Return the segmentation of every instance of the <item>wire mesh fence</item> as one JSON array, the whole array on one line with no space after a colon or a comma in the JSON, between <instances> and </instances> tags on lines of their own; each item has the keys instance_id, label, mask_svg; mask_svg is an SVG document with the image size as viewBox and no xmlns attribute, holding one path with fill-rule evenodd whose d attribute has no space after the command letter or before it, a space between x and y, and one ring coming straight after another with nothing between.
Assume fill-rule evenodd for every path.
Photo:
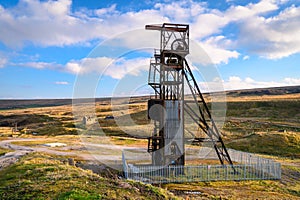
<instances>
[{"instance_id":1,"label":"wire mesh fence","mask_svg":"<svg viewBox=\"0 0 300 200\"><path fill-rule=\"evenodd\" d=\"M195 165L175 166L171 165L167 166L140 165L128 164L123 153L123 163L125 178L140 181L147 183L160 183L183 182L217 181L236 180L238 181L243 180L273 180L281 178L281 165L273 160L264 158L248 153L229 149L229 153L233 161L238 164L230 165Z\"/></svg>"}]
</instances>

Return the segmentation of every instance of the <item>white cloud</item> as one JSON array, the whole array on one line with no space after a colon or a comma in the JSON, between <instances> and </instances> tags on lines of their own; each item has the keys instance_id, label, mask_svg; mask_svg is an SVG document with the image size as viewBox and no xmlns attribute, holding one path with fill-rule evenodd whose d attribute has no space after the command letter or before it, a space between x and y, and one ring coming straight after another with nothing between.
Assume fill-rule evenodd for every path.
<instances>
[{"instance_id":1,"label":"white cloud","mask_svg":"<svg viewBox=\"0 0 300 200\"><path fill-rule=\"evenodd\" d=\"M299 36L300 30L300 7L292 6L282 11L277 15L272 17L266 18L262 16L255 16L249 17L243 20L243 23L240 23L240 34L238 39L237 44L245 48L251 52L266 58L271 59L279 59L300 52L300 40Z\"/></svg>"},{"instance_id":2,"label":"white cloud","mask_svg":"<svg viewBox=\"0 0 300 200\"><path fill-rule=\"evenodd\" d=\"M300 85L300 77L299 79L295 78L286 78L285 77L284 82L290 85Z\"/></svg>"},{"instance_id":3,"label":"white cloud","mask_svg":"<svg viewBox=\"0 0 300 200\"><path fill-rule=\"evenodd\" d=\"M67 63L64 68L65 71L71 73L76 74L80 73L81 74L86 74L96 72L100 72L104 71L106 67L114 61L114 59L107 57L98 57L96 58L84 58L80 60L73 60Z\"/></svg>"},{"instance_id":4,"label":"white cloud","mask_svg":"<svg viewBox=\"0 0 300 200\"><path fill-rule=\"evenodd\" d=\"M119 13L114 5L108 8L104 8L92 11L88 10L83 10L72 12L71 7L71 0L45 1L42 2L34 0L21 0L16 7L5 9L1 6L0 21L0 27L6 27L1 29L0 30L0 40L6 45L12 47L20 47L26 42L30 42L37 45L48 46L58 46L80 44L87 42L94 39L101 39L110 37L118 33L138 28L143 28L146 23L159 23L163 21L168 21L167 17L163 17L157 10L143 10L136 12ZM91 12L94 16L90 16Z\"/></svg>"},{"instance_id":5,"label":"white cloud","mask_svg":"<svg viewBox=\"0 0 300 200\"><path fill-rule=\"evenodd\" d=\"M206 3L202 2L195 2L191 0L185 0L181 1L177 1L169 3L169 2L155 4L154 8L159 10L160 14L162 15L173 21L177 23L185 23L196 17L200 14L204 12L206 9Z\"/></svg>"},{"instance_id":6,"label":"white cloud","mask_svg":"<svg viewBox=\"0 0 300 200\"><path fill-rule=\"evenodd\" d=\"M70 83L66 81L56 81L55 84L58 85L68 85Z\"/></svg>"},{"instance_id":7,"label":"white cloud","mask_svg":"<svg viewBox=\"0 0 300 200\"><path fill-rule=\"evenodd\" d=\"M218 41L214 47L214 45L205 47L208 51L213 48L217 47L216 50L216 58L213 58L215 64L222 62L227 63L230 57L236 58L235 50L228 50L233 47L244 48L250 52L269 59L279 59L300 52L300 40L299 36L300 30L300 8L293 5L285 9L278 14L275 14L265 18L266 13L277 11L280 9L279 5L285 2L269 0L262 0L257 3L250 3L245 6L232 6L224 12L213 10L199 15L196 22L191 24L191 28L193 29L192 35L197 38L211 37L211 35L220 34L228 24L233 24L237 25L239 33L235 36L239 38L230 46L220 48Z\"/></svg>"},{"instance_id":8,"label":"white cloud","mask_svg":"<svg viewBox=\"0 0 300 200\"><path fill-rule=\"evenodd\" d=\"M207 53L211 59L214 64L226 63L227 64L230 58L238 58L240 54L237 51L233 50L229 50L225 47L229 46L231 41L226 39L222 36L219 36L215 37L211 37L200 44Z\"/></svg>"},{"instance_id":9,"label":"white cloud","mask_svg":"<svg viewBox=\"0 0 300 200\"><path fill-rule=\"evenodd\" d=\"M256 81L249 77L246 77L245 80L246 83L250 83L250 84L255 82Z\"/></svg>"},{"instance_id":10,"label":"white cloud","mask_svg":"<svg viewBox=\"0 0 300 200\"><path fill-rule=\"evenodd\" d=\"M29 62L25 63L12 63L12 65L15 65L20 66L33 68L38 69L56 69L60 68L61 65L55 63L39 62Z\"/></svg>"},{"instance_id":11,"label":"white cloud","mask_svg":"<svg viewBox=\"0 0 300 200\"><path fill-rule=\"evenodd\" d=\"M7 63L7 59L3 57L0 57L0 68L6 67L5 66Z\"/></svg>"},{"instance_id":12,"label":"white cloud","mask_svg":"<svg viewBox=\"0 0 300 200\"><path fill-rule=\"evenodd\" d=\"M59 46L79 44L84 44L94 39L106 39L122 32L139 28L143 29L145 24L159 23L168 22L189 23L191 28L191 38L198 41L216 64L221 63L228 63L229 59L238 57L239 53L236 49L244 48L253 53L271 59L276 59L284 57L300 52L300 37L298 37L300 29L300 8L294 5L287 8L278 14L277 12L285 1L262 0L256 3L250 3L244 6L233 5L224 11L208 8L206 3L189 0L161 3L157 3L153 8L135 11L130 11L122 13L118 10L115 3L109 7L92 10L86 9L82 9L73 11L71 0L46 1L26 0L20 0L17 6L10 8L4 8L0 6L0 27L6 27L0 29L0 41L4 44L11 47L21 47L28 42L36 45L45 46ZM119 43L136 47L137 41L142 41L145 43L152 43L154 38L137 34L125 39ZM235 24L238 28L236 35L234 36L224 32L228 24Z\"/></svg>"},{"instance_id":13,"label":"white cloud","mask_svg":"<svg viewBox=\"0 0 300 200\"><path fill-rule=\"evenodd\" d=\"M100 57L96 58L85 58L80 60L68 62L65 66L65 71L75 74L79 73L80 74L99 73L99 75L106 75L111 77L115 79L120 79L124 77L126 75L132 75L137 76L142 71L147 71L149 68L149 58L144 58L126 59L124 58L114 59L106 57Z\"/></svg>"},{"instance_id":14,"label":"white cloud","mask_svg":"<svg viewBox=\"0 0 300 200\"><path fill-rule=\"evenodd\" d=\"M223 13L219 12L220 13L205 13L198 16L196 22L190 25L192 30L191 36L197 38L197 39L201 39L205 37L209 36L213 34L220 33L222 28L228 24L229 20L225 18L224 19Z\"/></svg>"},{"instance_id":15,"label":"white cloud","mask_svg":"<svg viewBox=\"0 0 300 200\"><path fill-rule=\"evenodd\" d=\"M278 86L282 86L284 84L277 82L272 82L256 81L249 77L245 79L244 80L239 77L229 77L229 80L223 82L225 90L231 90L242 89L257 88L274 87Z\"/></svg>"},{"instance_id":16,"label":"white cloud","mask_svg":"<svg viewBox=\"0 0 300 200\"><path fill-rule=\"evenodd\" d=\"M54 69L74 74L92 74L97 73L100 75L104 75L119 80L128 75L137 76L144 72L148 72L149 68L149 58L140 58L128 59L124 58L114 59L106 57L99 57L97 58L86 58L79 60L75 60L71 61L64 65L60 65L53 63L44 63L38 62L22 63L22 66L31 67L39 69ZM224 90L234 90L241 89L260 88L274 87L287 86L293 86L300 85L300 78L295 78L287 77L280 81L258 81L250 77L247 77L243 79L238 76L230 76L227 80L223 80L218 77L213 79L213 81L209 82L199 82L200 87L203 92L208 92ZM54 84L63 85L67 85L70 83L63 81L58 81Z\"/></svg>"},{"instance_id":17,"label":"white cloud","mask_svg":"<svg viewBox=\"0 0 300 200\"><path fill-rule=\"evenodd\" d=\"M226 90L224 91L235 90L244 89L263 88L267 88L285 86L296 86L300 85L300 79L294 78L284 78L283 80L279 81L258 81L253 79L249 77L247 77L243 79L237 76L232 76L227 79L229 80L223 80L219 78L217 78L210 82L200 82L198 83L202 92L208 92L221 91Z\"/></svg>"},{"instance_id":18,"label":"white cloud","mask_svg":"<svg viewBox=\"0 0 300 200\"><path fill-rule=\"evenodd\" d=\"M149 58L141 58L129 59L129 60L122 58L120 58L110 66L109 67L104 73L104 74L116 79L120 79L124 77L126 75L130 75L137 76L143 71L148 71L149 69Z\"/></svg>"},{"instance_id":19,"label":"white cloud","mask_svg":"<svg viewBox=\"0 0 300 200\"><path fill-rule=\"evenodd\" d=\"M278 7L275 1L271 0L262 0L255 4L251 3L247 4L249 5L242 6L238 5L236 6L232 6L227 10L226 10L224 14L226 19L229 21L242 21L252 17L258 16L262 14L264 14L268 12L274 11L278 9Z\"/></svg>"},{"instance_id":20,"label":"white cloud","mask_svg":"<svg viewBox=\"0 0 300 200\"><path fill-rule=\"evenodd\" d=\"M244 55L246 56L243 56L243 60L248 60L250 57L248 55Z\"/></svg>"},{"instance_id":21,"label":"white cloud","mask_svg":"<svg viewBox=\"0 0 300 200\"><path fill-rule=\"evenodd\" d=\"M235 76L231 76L230 78L229 76L229 82L233 83L237 83L242 81L240 77Z\"/></svg>"},{"instance_id":22,"label":"white cloud","mask_svg":"<svg viewBox=\"0 0 300 200\"><path fill-rule=\"evenodd\" d=\"M23 42L28 41L38 44L47 45L53 45L55 44L60 45L70 43L72 39L71 38L75 36L72 32L75 27L79 25L74 18L69 15L70 9L71 1L67 0L53 1L41 2L33 0L21 0L16 7L9 9L2 8L2 11L0 15L0 26L5 28L0 29L0 40L5 44L9 46L21 46Z\"/></svg>"},{"instance_id":23,"label":"white cloud","mask_svg":"<svg viewBox=\"0 0 300 200\"><path fill-rule=\"evenodd\" d=\"M94 58L84 58L80 60L73 60L69 62L64 65L56 64L57 63L34 62L23 63L13 64L18 66L29 67L39 69L46 69L57 70L73 74L92 74L96 73L100 75L105 75L115 79L122 79L125 75L129 75L138 76L141 72L149 70L149 65L150 61L149 58L139 58L129 59L123 58L115 59L107 57L98 57ZM55 82L58 83L60 82Z\"/></svg>"},{"instance_id":24,"label":"white cloud","mask_svg":"<svg viewBox=\"0 0 300 200\"><path fill-rule=\"evenodd\" d=\"M275 10L279 9L278 8L278 7L275 2L274 0L261 0L261 1L255 4L250 3L247 7L255 13L262 13L269 12Z\"/></svg>"},{"instance_id":25,"label":"white cloud","mask_svg":"<svg viewBox=\"0 0 300 200\"><path fill-rule=\"evenodd\" d=\"M230 59L238 58L240 54L236 51L227 49L228 44L232 41L228 40L221 36L216 36L218 37L211 37L206 40L202 41L190 40L190 45L189 43L190 50L190 54L186 57L188 60L190 64L205 66L223 63L228 63Z\"/></svg>"},{"instance_id":26,"label":"white cloud","mask_svg":"<svg viewBox=\"0 0 300 200\"><path fill-rule=\"evenodd\" d=\"M278 87L283 86L293 86L300 85L300 79L292 78L284 78L283 80L279 81L258 81L253 79L249 77L244 78L246 79L241 79L241 78L236 76L232 76L227 80L223 81L224 89L227 90L245 89L256 88Z\"/></svg>"},{"instance_id":27,"label":"white cloud","mask_svg":"<svg viewBox=\"0 0 300 200\"><path fill-rule=\"evenodd\" d=\"M107 8L103 8L95 10L95 14L98 16L101 16L113 13L117 13L116 8L116 4L115 4L111 5L111 6Z\"/></svg>"},{"instance_id":28,"label":"white cloud","mask_svg":"<svg viewBox=\"0 0 300 200\"><path fill-rule=\"evenodd\" d=\"M102 43L102 46L108 46L111 48L116 48L125 47L131 50L135 50L143 48L150 48L148 49L143 49L143 51L148 51L150 50L152 55L152 53L154 48L158 49L160 45L160 32L158 31L151 31L143 29L140 29L136 30L125 32L119 35L114 36L114 38L107 40Z\"/></svg>"}]
</instances>

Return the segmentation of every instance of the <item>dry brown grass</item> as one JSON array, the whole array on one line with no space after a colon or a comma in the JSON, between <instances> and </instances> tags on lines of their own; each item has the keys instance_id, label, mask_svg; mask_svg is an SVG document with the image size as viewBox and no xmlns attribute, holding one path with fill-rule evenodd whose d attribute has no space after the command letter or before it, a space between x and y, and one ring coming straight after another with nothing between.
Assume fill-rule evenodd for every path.
<instances>
[{"instance_id":1,"label":"dry brown grass","mask_svg":"<svg viewBox=\"0 0 300 200\"><path fill-rule=\"evenodd\" d=\"M292 142L290 138L298 138L299 132L293 128L299 126L300 122L299 114L291 102L300 102L300 93L296 94L272 95L249 95L237 96L231 95L227 96L227 102L231 103L228 112L228 120L225 139L228 145L230 142L233 147L247 149L257 153L262 153L268 157L278 146L284 154L270 156L274 159L281 162L283 166L283 174L282 181L263 181L229 182L196 183L184 184L170 184L162 186L178 193L181 197L189 196L181 192L191 190L201 191L201 195L190 195L191 198L200 199L212 199L216 198L239 199L295 199L299 198L300 185L299 180L300 163L298 159L279 156L281 155L289 155L289 151L295 150L294 146L299 147L299 141L294 139ZM96 115L101 126L107 135L111 134L111 137L98 137L98 128L92 133L95 135L79 135L43 136L34 136L30 134L20 134L15 136L26 137L42 138L42 141L28 142L20 142L16 144L31 146L39 145L49 142L59 142L66 143L70 146L78 146L81 141L99 144L112 144L122 146L147 148L147 139L134 139L131 135L123 132L134 133L143 133L145 137L151 134L152 126L146 118L147 100L143 97L133 99L131 104L124 104L124 99L117 99L112 109L111 102L107 100L100 102L96 102ZM0 115L4 116L9 116L14 115L20 117L16 121L21 119L25 115L29 116L32 115L46 116L45 119L54 120L33 123L32 129L27 125L19 125L20 128L27 128L32 132L40 126L50 127L59 125L64 130L76 130L76 128L71 126L80 124L81 120L73 121L72 105L60 106L6 110L0 111ZM134 121L137 125L133 126L117 125L114 120L104 120L107 115L113 115L118 118L124 120L130 117L135 117ZM0 127L0 134L4 135L0 139L6 139L11 132L11 126ZM188 160L186 164L216 164L215 161L210 161ZM81 151L77 149L69 150L60 151L72 151L76 153L85 153L85 150ZM272 106L264 107L261 102L266 103L272 102ZM79 127L79 132L82 133L87 130L83 127ZM288 129L287 133L283 132L277 133L281 129ZM277 102L281 103L280 106L288 106L278 109ZM257 108L251 108L252 102L257 106ZM116 151L111 151L112 156L116 154ZM265 145L264 150L260 147ZM271 139L274 145L270 144ZM210 97L206 95L208 101ZM293 155L298 152L292 152ZM61 150L57 148L54 150Z\"/></svg>"},{"instance_id":2,"label":"dry brown grass","mask_svg":"<svg viewBox=\"0 0 300 200\"><path fill-rule=\"evenodd\" d=\"M243 97L235 96L227 96L226 99L227 102L240 102L257 101L271 101L282 100L289 101L296 100L300 100L300 93L296 93L298 94L294 94L276 95L270 95L252 96L241 96Z\"/></svg>"}]
</instances>

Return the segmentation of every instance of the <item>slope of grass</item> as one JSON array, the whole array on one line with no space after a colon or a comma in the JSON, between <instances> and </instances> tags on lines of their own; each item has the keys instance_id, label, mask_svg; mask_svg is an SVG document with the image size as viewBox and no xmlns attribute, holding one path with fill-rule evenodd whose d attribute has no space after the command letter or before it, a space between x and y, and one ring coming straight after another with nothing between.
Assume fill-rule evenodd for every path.
<instances>
[{"instance_id":1,"label":"slope of grass","mask_svg":"<svg viewBox=\"0 0 300 200\"><path fill-rule=\"evenodd\" d=\"M233 199L231 200L240 199L270 199L274 200L291 199L300 199L299 192L299 182L297 188L290 184L286 185L281 182L277 181L243 181L239 182L235 181L204 182L197 183L167 184L163 185L163 188L167 189L182 197L186 198L195 199Z\"/></svg>"},{"instance_id":2,"label":"slope of grass","mask_svg":"<svg viewBox=\"0 0 300 200\"><path fill-rule=\"evenodd\" d=\"M266 132L268 133L252 134L241 139L238 139L227 143L227 147L243 151L254 153L266 154L271 155L287 157L294 158L300 158L300 136L298 133L286 132L288 133L270 132Z\"/></svg>"},{"instance_id":3,"label":"slope of grass","mask_svg":"<svg viewBox=\"0 0 300 200\"><path fill-rule=\"evenodd\" d=\"M130 182L114 178L105 178L86 170L72 166L67 165L62 162L65 158L59 157L52 157L48 155L34 153L36 154L30 154L24 157L17 163L1 171L0 172L0 195L1 199L161 199L176 198L175 196L163 189L135 182Z\"/></svg>"},{"instance_id":4,"label":"slope of grass","mask_svg":"<svg viewBox=\"0 0 300 200\"><path fill-rule=\"evenodd\" d=\"M300 100L290 100L286 100L264 101L254 101L232 102L228 102L227 105L227 116L250 117L267 117L273 119L295 118L295 117L299 119L298 115L300 111Z\"/></svg>"}]
</instances>

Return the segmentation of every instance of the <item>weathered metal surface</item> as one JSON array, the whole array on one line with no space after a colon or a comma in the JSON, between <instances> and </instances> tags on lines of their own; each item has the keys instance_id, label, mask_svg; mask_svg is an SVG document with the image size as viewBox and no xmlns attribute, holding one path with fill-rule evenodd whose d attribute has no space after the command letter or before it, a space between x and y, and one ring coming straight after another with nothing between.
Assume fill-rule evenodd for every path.
<instances>
[{"instance_id":1,"label":"weathered metal surface","mask_svg":"<svg viewBox=\"0 0 300 200\"><path fill-rule=\"evenodd\" d=\"M146 25L146 30L158 30L161 32L160 45L160 50L154 52L154 58L151 60L148 80L148 84L154 89L156 99L162 102L160 105L166 111L162 112L157 112L157 115L153 115L154 125L152 136L148 138L148 152L151 152L153 157L152 164L157 165L184 165L184 154L185 150L184 145L184 116L183 112L184 110L204 133L212 144L215 150L221 164L233 164L227 151L219 131L216 126L195 79L185 57L189 52L189 25L183 24L177 24L165 23L160 25ZM197 108L193 109L189 106L184 104L184 84L185 80L192 94L194 102ZM148 113L150 113L151 106L148 106ZM203 141L203 139L198 138L198 141Z\"/></svg>"}]
</instances>

